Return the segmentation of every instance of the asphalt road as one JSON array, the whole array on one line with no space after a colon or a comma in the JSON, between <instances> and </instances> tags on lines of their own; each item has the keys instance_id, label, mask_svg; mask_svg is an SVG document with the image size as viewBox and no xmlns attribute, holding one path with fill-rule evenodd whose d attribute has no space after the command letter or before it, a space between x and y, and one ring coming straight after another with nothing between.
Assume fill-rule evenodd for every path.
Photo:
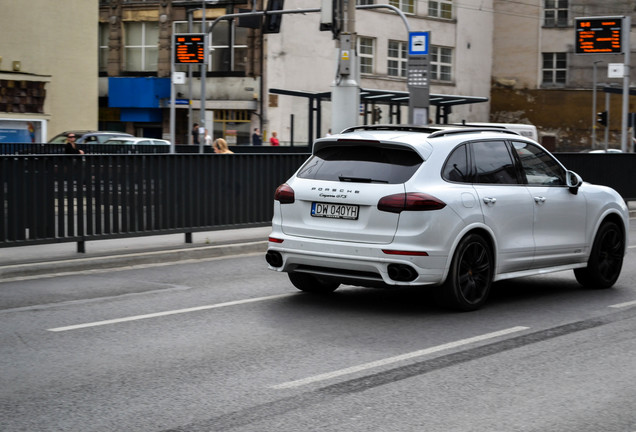
<instances>
[{"instance_id":1,"label":"asphalt road","mask_svg":"<svg viewBox=\"0 0 636 432\"><path fill-rule=\"evenodd\" d=\"M618 286L609 290L584 290L578 286L571 271L498 283L485 309L471 313L453 313L440 308L424 289L379 290L343 287L329 297L314 296L296 291L284 275L266 270L263 253L84 272L72 275L17 278L0 284L0 431L415 431L636 431L636 251L631 246Z\"/></svg>"}]
</instances>

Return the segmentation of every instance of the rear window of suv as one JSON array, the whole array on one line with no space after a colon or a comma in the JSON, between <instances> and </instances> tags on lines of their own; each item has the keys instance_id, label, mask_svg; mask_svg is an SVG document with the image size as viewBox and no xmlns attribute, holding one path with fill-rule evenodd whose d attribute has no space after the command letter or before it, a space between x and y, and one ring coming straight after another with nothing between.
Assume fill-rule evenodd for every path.
<instances>
[{"instance_id":1,"label":"rear window of suv","mask_svg":"<svg viewBox=\"0 0 636 432\"><path fill-rule=\"evenodd\" d=\"M298 173L298 177L309 179L365 183L380 183L397 184L406 182L417 170L423 161L419 154L412 150L405 148L371 145L349 145L337 144L337 145L321 148L313 155Z\"/></svg>"}]
</instances>

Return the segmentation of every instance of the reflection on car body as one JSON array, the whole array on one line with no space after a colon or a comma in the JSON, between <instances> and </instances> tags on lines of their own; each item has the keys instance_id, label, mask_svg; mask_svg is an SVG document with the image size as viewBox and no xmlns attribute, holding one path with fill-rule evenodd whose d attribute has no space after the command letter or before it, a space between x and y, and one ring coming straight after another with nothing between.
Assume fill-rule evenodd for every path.
<instances>
[{"instance_id":1,"label":"reflection on car body","mask_svg":"<svg viewBox=\"0 0 636 432\"><path fill-rule=\"evenodd\" d=\"M378 287L413 286L432 286L446 303L459 310L476 310L485 303L493 281L573 268L577 280L584 286L603 289L612 286L619 277L626 248L629 219L626 205L618 193L611 188L586 183L575 173L567 170L545 149L533 140L504 129L459 127L361 126L315 141L311 158L275 193L272 227L266 258L270 269L287 273L294 286L303 291L324 293L333 291L341 284Z\"/></svg>"}]
</instances>

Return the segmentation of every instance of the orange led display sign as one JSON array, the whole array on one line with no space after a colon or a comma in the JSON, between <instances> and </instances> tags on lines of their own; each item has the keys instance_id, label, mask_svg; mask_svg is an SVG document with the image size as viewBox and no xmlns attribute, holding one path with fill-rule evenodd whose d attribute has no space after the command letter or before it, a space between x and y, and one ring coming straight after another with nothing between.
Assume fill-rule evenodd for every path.
<instances>
[{"instance_id":1,"label":"orange led display sign","mask_svg":"<svg viewBox=\"0 0 636 432\"><path fill-rule=\"evenodd\" d=\"M575 45L577 54L601 54L622 53L622 17L597 17L593 18L576 18L576 40Z\"/></svg>"},{"instance_id":2,"label":"orange led display sign","mask_svg":"<svg viewBox=\"0 0 636 432\"><path fill-rule=\"evenodd\" d=\"M174 63L181 64L201 64L205 63L205 34L176 34L175 37L174 50L175 56Z\"/></svg>"}]
</instances>

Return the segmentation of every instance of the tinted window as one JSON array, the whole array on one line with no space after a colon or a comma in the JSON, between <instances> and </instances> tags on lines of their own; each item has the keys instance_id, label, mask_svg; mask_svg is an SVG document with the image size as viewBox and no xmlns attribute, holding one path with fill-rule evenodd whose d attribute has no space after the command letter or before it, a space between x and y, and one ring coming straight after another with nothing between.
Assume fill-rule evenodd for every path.
<instances>
[{"instance_id":1,"label":"tinted window","mask_svg":"<svg viewBox=\"0 0 636 432\"><path fill-rule=\"evenodd\" d=\"M415 172L424 160L414 151L401 148L364 145L335 145L321 149L311 157L297 175L302 178L325 180L373 183L388 183L393 184L406 182Z\"/></svg>"},{"instance_id":2,"label":"tinted window","mask_svg":"<svg viewBox=\"0 0 636 432\"><path fill-rule=\"evenodd\" d=\"M516 172L512 157L505 142L503 141L485 141L471 143L473 150L476 172L475 183L504 184L514 184L518 183Z\"/></svg>"},{"instance_id":3,"label":"tinted window","mask_svg":"<svg viewBox=\"0 0 636 432\"><path fill-rule=\"evenodd\" d=\"M565 172L561 166L543 149L535 145L522 142L513 142L513 146L520 160L528 185L565 185Z\"/></svg>"},{"instance_id":4,"label":"tinted window","mask_svg":"<svg viewBox=\"0 0 636 432\"><path fill-rule=\"evenodd\" d=\"M469 175L467 152L467 145L461 145L452 152L445 165L442 172L442 177L446 180L454 182L470 182Z\"/></svg>"}]
</instances>

